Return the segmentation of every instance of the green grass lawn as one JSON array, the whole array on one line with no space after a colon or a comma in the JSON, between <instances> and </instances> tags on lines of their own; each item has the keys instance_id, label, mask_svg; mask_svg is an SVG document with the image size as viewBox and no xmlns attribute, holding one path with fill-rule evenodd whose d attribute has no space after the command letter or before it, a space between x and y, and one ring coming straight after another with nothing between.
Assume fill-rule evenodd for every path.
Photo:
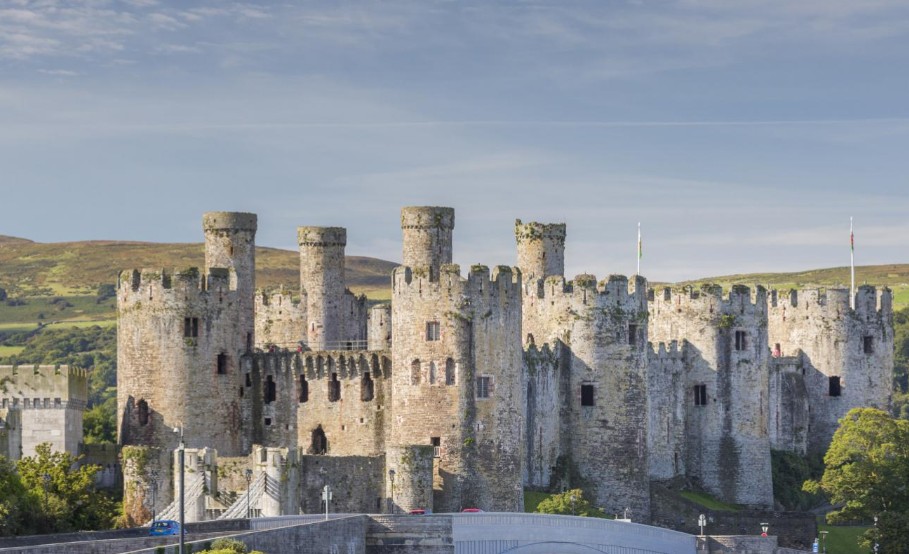
<instances>
[{"instance_id":1,"label":"green grass lawn","mask_svg":"<svg viewBox=\"0 0 909 554\"><path fill-rule=\"evenodd\" d=\"M536 509L540 502L552 496L551 494L543 492L530 491L524 490L524 496L525 512L532 513L536 511Z\"/></svg>"},{"instance_id":2,"label":"green grass lawn","mask_svg":"<svg viewBox=\"0 0 909 554\"><path fill-rule=\"evenodd\" d=\"M863 554L867 551L859 548L857 541L858 537L864 533L868 528L863 526L833 526L819 523L818 527L819 531L824 530L829 531L826 542L828 554Z\"/></svg>"},{"instance_id":3,"label":"green grass lawn","mask_svg":"<svg viewBox=\"0 0 909 554\"><path fill-rule=\"evenodd\" d=\"M27 297L23 299L26 304L19 306L10 306L6 304L0 304L0 325L8 323L15 323L22 324L28 322L36 323L41 322L47 324L57 321L77 320L75 321L114 319L116 310L115 299L110 298L98 304L96 296L84 296L65 296L53 297L49 296Z\"/></svg>"},{"instance_id":4,"label":"green grass lawn","mask_svg":"<svg viewBox=\"0 0 909 554\"><path fill-rule=\"evenodd\" d=\"M679 494L683 497L710 509L720 511L738 511L740 507L732 504L728 504L717 500L705 493L689 491L681 491Z\"/></svg>"},{"instance_id":5,"label":"green grass lawn","mask_svg":"<svg viewBox=\"0 0 909 554\"><path fill-rule=\"evenodd\" d=\"M0 345L0 358L17 355L26 347L23 346L8 346Z\"/></svg>"}]
</instances>

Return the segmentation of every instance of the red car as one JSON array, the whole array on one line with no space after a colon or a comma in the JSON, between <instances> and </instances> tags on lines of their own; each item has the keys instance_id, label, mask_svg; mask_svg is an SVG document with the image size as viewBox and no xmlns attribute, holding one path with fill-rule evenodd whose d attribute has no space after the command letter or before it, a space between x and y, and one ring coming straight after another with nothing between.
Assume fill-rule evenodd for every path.
<instances>
[{"instance_id":1,"label":"red car","mask_svg":"<svg viewBox=\"0 0 909 554\"><path fill-rule=\"evenodd\" d=\"M464 508L463 510L462 508L462 513L479 513L484 511L478 508Z\"/></svg>"}]
</instances>

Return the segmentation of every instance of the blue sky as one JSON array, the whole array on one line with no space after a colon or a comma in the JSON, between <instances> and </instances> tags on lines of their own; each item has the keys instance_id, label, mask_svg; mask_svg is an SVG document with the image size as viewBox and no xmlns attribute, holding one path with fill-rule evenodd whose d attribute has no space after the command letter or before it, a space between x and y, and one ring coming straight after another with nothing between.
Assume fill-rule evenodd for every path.
<instances>
[{"instance_id":1,"label":"blue sky","mask_svg":"<svg viewBox=\"0 0 909 554\"><path fill-rule=\"evenodd\" d=\"M294 249L296 225L347 226L349 254L400 260L399 209L406 205L444 205L456 208L455 259L456 263L515 264L513 220L568 223L566 273L634 273L637 221L642 223L644 242L643 275L661 281L756 271L782 271L848 265L849 216L855 216L857 264L908 262L909 240L909 4L903 0L747 0L478 2L207 2L139 0L3 0L0 11L0 233L44 241L99 239L199 242L201 213L210 210L250 211L259 214L258 244Z\"/></svg>"}]
</instances>

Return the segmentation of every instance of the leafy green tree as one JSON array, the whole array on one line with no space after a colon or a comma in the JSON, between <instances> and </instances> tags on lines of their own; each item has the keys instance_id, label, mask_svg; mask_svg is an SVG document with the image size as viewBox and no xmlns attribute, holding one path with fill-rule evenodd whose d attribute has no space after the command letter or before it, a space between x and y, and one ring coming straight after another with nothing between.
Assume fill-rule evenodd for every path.
<instances>
[{"instance_id":1,"label":"leafy green tree","mask_svg":"<svg viewBox=\"0 0 909 554\"><path fill-rule=\"evenodd\" d=\"M838 509L829 513L827 519L829 523L868 522L879 516L878 527L865 533L862 540L867 547L876 537L884 552L909 552L909 520L909 421L893 418L885 412L871 408L854 408L842 419L824 459L826 468L820 480L805 481L804 489L809 492L824 492Z\"/></svg>"},{"instance_id":2,"label":"leafy green tree","mask_svg":"<svg viewBox=\"0 0 909 554\"><path fill-rule=\"evenodd\" d=\"M574 515L586 517L606 517L600 509L595 507L584 497L584 493L582 489L573 489L557 494L553 495L539 503L536 509L537 513L570 515Z\"/></svg>"},{"instance_id":3,"label":"leafy green tree","mask_svg":"<svg viewBox=\"0 0 909 554\"><path fill-rule=\"evenodd\" d=\"M110 497L94 489L94 477L100 467L93 465L78 465L80 458L65 452L53 452L49 443L42 443L36 447L36 456L21 458L17 463L17 469L22 484L31 496L40 498L41 532L59 532L110 528L117 510L115 503Z\"/></svg>"},{"instance_id":4,"label":"leafy green tree","mask_svg":"<svg viewBox=\"0 0 909 554\"><path fill-rule=\"evenodd\" d=\"M4 457L0 455L0 536L9 536L35 533L36 529L33 525L34 521L33 514L38 511L38 499L28 493L21 481L13 463Z\"/></svg>"}]
</instances>

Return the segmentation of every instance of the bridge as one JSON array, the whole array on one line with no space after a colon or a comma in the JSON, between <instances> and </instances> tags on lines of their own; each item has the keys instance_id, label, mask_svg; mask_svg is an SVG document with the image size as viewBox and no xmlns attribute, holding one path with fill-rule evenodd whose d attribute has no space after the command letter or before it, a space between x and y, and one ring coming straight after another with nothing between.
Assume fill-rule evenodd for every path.
<instances>
[{"instance_id":1,"label":"bridge","mask_svg":"<svg viewBox=\"0 0 909 554\"><path fill-rule=\"evenodd\" d=\"M244 542L250 550L260 550L269 554L311 553L316 554L702 554L709 552L747 552L751 554L782 554L796 551L777 548L776 538L747 537L749 544L698 543L695 536L666 529L622 521L525 513L478 513L474 514L440 514L420 516L396 515L332 514L327 521L324 515L305 515L192 523L186 538L188 552L198 551L207 547L216 536L227 536ZM91 533L53 536L0 540L0 554L24 553L41 554L64 551L74 554L104 553L177 554L177 537L150 537L140 529L101 533L93 537Z\"/></svg>"}]
</instances>

